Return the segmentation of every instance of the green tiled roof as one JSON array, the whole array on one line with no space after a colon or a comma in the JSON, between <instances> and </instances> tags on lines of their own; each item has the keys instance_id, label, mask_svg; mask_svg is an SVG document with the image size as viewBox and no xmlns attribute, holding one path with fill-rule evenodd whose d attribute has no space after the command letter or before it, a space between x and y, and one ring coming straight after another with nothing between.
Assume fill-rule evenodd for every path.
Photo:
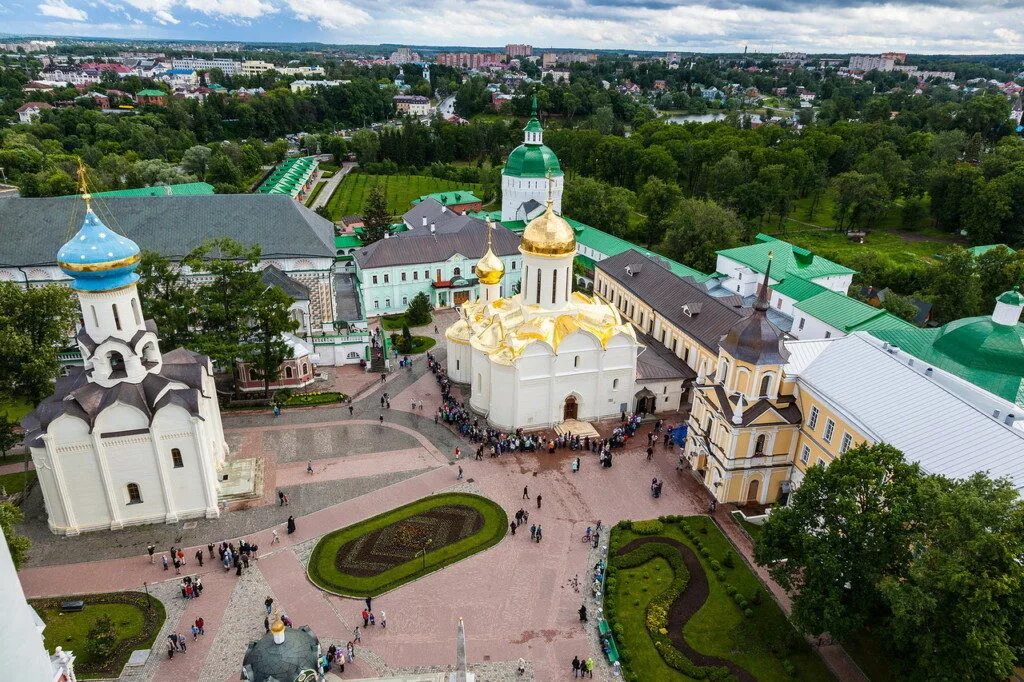
<instances>
[{"instance_id":1,"label":"green tiled roof","mask_svg":"<svg viewBox=\"0 0 1024 682\"><path fill-rule=\"evenodd\" d=\"M882 315L871 318L851 328L849 331L866 331L872 333L884 331L903 331L909 329L919 329L916 326L884 310Z\"/></svg>"},{"instance_id":2,"label":"green tiled roof","mask_svg":"<svg viewBox=\"0 0 1024 682\"><path fill-rule=\"evenodd\" d=\"M501 174L514 177L537 178L543 178L549 173L553 176L563 176L558 158L550 148L542 144L522 144L514 149L510 154Z\"/></svg>"},{"instance_id":3,"label":"green tiled roof","mask_svg":"<svg viewBox=\"0 0 1024 682\"><path fill-rule=\"evenodd\" d=\"M850 332L856 327L883 315L885 311L858 300L824 288L820 293L796 304L795 308L829 325L845 332Z\"/></svg>"},{"instance_id":4,"label":"green tiled roof","mask_svg":"<svg viewBox=\"0 0 1024 682\"><path fill-rule=\"evenodd\" d=\"M1024 295L1021 294L1018 287L1013 288L1015 289L1002 293L997 299L998 302L1010 305L1017 306L1024 305Z\"/></svg>"},{"instance_id":5,"label":"green tiled roof","mask_svg":"<svg viewBox=\"0 0 1024 682\"><path fill-rule=\"evenodd\" d=\"M824 291L824 287L797 276L790 276L770 288L780 294L799 302L806 300Z\"/></svg>"},{"instance_id":6,"label":"green tiled roof","mask_svg":"<svg viewBox=\"0 0 1024 682\"><path fill-rule=\"evenodd\" d=\"M152 97L167 96L167 93L161 90L157 89L144 89L135 94L138 97Z\"/></svg>"},{"instance_id":7,"label":"green tiled roof","mask_svg":"<svg viewBox=\"0 0 1024 682\"><path fill-rule=\"evenodd\" d=\"M700 282L704 282L713 277L699 271L601 230L568 217L563 216L574 230L577 243L587 247L602 254L607 258L631 249L660 260L668 264L672 272L681 277L691 277ZM502 225L513 232L520 233L526 228L526 222L521 220L514 221L502 221ZM500 212L489 214L485 212L480 212L473 215L480 218L493 217L500 217Z\"/></svg>"},{"instance_id":8,"label":"green tiled roof","mask_svg":"<svg viewBox=\"0 0 1024 682\"><path fill-rule=\"evenodd\" d=\"M852 274L856 271L816 255L809 251L765 234L757 234L755 244L718 251L717 253L747 266L759 273L764 273L767 268L769 252L773 254L772 269L773 278L782 281L788 275L796 275L808 280L820 277Z\"/></svg>"},{"instance_id":9,"label":"green tiled roof","mask_svg":"<svg viewBox=\"0 0 1024 682\"><path fill-rule=\"evenodd\" d=\"M437 192L421 196L411 202L413 205L417 204L428 199L433 199L439 203L446 206L470 203L480 203L483 201L468 190L451 190L453 191Z\"/></svg>"},{"instance_id":10,"label":"green tiled roof","mask_svg":"<svg viewBox=\"0 0 1024 682\"><path fill-rule=\"evenodd\" d=\"M894 344L904 351L957 376L1009 401L1024 405L1024 325L1019 323L1013 326L996 324L989 315L957 320L935 329L909 328L871 331L876 337Z\"/></svg>"},{"instance_id":11,"label":"green tiled roof","mask_svg":"<svg viewBox=\"0 0 1024 682\"><path fill-rule=\"evenodd\" d=\"M1010 253L1014 253L1015 250L1003 244L991 244L987 245L982 245L971 247L968 249L975 258L989 251L1001 246L1007 248Z\"/></svg>"},{"instance_id":12,"label":"green tiled roof","mask_svg":"<svg viewBox=\"0 0 1024 682\"><path fill-rule=\"evenodd\" d=\"M348 234L344 235L335 236L335 248L356 248L362 246L362 240L358 235L352 234Z\"/></svg>"},{"instance_id":13,"label":"green tiled roof","mask_svg":"<svg viewBox=\"0 0 1024 682\"><path fill-rule=\"evenodd\" d=\"M316 157L295 157L287 160L278 165L256 191L260 194L283 194L295 197L316 169L318 163Z\"/></svg>"},{"instance_id":14,"label":"green tiled roof","mask_svg":"<svg viewBox=\"0 0 1024 682\"><path fill-rule=\"evenodd\" d=\"M108 191L93 193L93 197L144 197L167 196L201 196L214 194L214 187L210 184L203 182L185 183L173 185L160 185L141 188Z\"/></svg>"}]
</instances>

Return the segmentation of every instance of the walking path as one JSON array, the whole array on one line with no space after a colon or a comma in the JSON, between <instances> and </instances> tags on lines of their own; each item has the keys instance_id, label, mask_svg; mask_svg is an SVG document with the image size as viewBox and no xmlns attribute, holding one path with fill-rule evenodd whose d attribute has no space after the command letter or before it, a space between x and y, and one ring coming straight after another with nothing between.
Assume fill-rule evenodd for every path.
<instances>
[{"instance_id":1,"label":"walking path","mask_svg":"<svg viewBox=\"0 0 1024 682\"><path fill-rule=\"evenodd\" d=\"M309 207L312 210L325 206L343 179L357 164L354 162L343 162L339 170L331 177L326 180L326 183L318 195L316 199Z\"/></svg>"}]
</instances>

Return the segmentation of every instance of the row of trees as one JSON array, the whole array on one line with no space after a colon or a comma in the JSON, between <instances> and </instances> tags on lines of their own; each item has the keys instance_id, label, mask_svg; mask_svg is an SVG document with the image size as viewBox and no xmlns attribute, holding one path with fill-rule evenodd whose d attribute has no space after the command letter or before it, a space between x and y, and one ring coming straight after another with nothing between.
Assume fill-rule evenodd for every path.
<instances>
[{"instance_id":1,"label":"row of trees","mask_svg":"<svg viewBox=\"0 0 1024 682\"><path fill-rule=\"evenodd\" d=\"M261 256L259 245L245 246L226 237L205 243L188 254L180 263L189 271L205 273L203 284L193 286L182 268L155 252L144 252L138 272L140 276L139 291L145 315L156 322L164 346L169 349L186 347L208 355L220 369L235 378L236 361L244 361L264 383L264 391L269 394L269 384L278 378L281 363L289 357L290 347L282 340L282 333L295 331L299 325L289 314L292 299L280 289L263 283L259 268Z\"/></svg>"},{"instance_id":2,"label":"row of trees","mask_svg":"<svg viewBox=\"0 0 1024 682\"><path fill-rule=\"evenodd\" d=\"M906 462L901 451L885 444L855 447L827 467L812 467L787 506L777 507L767 519L755 548L755 558L793 598L793 621L807 634L827 633L840 642L867 635L884 650L902 680L1007 680L1024 653L1024 504L1009 480L993 480L981 473L959 481L923 473L919 465Z\"/></svg>"}]
</instances>

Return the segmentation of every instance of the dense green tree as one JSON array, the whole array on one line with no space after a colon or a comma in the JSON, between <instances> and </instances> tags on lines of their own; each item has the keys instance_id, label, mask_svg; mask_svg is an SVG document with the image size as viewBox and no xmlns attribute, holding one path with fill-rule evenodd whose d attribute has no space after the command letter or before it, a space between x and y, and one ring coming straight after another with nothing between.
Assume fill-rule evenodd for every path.
<instances>
[{"instance_id":1,"label":"dense green tree","mask_svg":"<svg viewBox=\"0 0 1024 682\"><path fill-rule=\"evenodd\" d=\"M28 537L18 534L15 529L23 520L24 516L21 510L11 502L0 502L0 530L5 537L13 562L15 569L21 569L28 557L28 552L32 543Z\"/></svg>"},{"instance_id":2,"label":"dense green tree","mask_svg":"<svg viewBox=\"0 0 1024 682\"><path fill-rule=\"evenodd\" d=\"M432 310L427 293L421 292L412 298L406 313L406 320L413 326L419 326L429 323L431 319L430 311Z\"/></svg>"},{"instance_id":3,"label":"dense green tree","mask_svg":"<svg viewBox=\"0 0 1024 682\"><path fill-rule=\"evenodd\" d=\"M591 178L580 176L573 178L565 183L562 199L562 210L564 214L584 223L621 237L628 238L632 236L630 232L630 218L635 200L634 192Z\"/></svg>"},{"instance_id":4,"label":"dense green tree","mask_svg":"<svg viewBox=\"0 0 1024 682\"><path fill-rule=\"evenodd\" d=\"M918 308L905 298L899 295L890 292L882 302L882 308L894 315L912 323L918 314Z\"/></svg>"},{"instance_id":5,"label":"dense green tree","mask_svg":"<svg viewBox=\"0 0 1024 682\"><path fill-rule=\"evenodd\" d=\"M981 285L972 254L962 247L955 246L946 250L942 255L941 261L930 269L928 293L933 304L932 318L941 324L957 319L982 314Z\"/></svg>"},{"instance_id":6,"label":"dense green tree","mask_svg":"<svg viewBox=\"0 0 1024 682\"><path fill-rule=\"evenodd\" d=\"M53 285L24 289L12 283L0 281L0 397L25 397L36 405L52 392L52 384L61 366L57 356L69 346L75 322L79 317L79 308L71 290L66 287Z\"/></svg>"},{"instance_id":7,"label":"dense green tree","mask_svg":"<svg viewBox=\"0 0 1024 682\"><path fill-rule=\"evenodd\" d=\"M383 188L379 185L374 185L367 194L363 212L364 232L364 243L372 243L383 238L390 228L391 216L388 210L386 197Z\"/></svg>"},{"instance_id":8,"label":"dense green tree","mask_svg":"<svg viewBox=\"0 0 1024 682\"><path fill-rule=\"evenodd\" d=\"M669 224L669 217L674 213L682 198L681 192L676 184L667 182L657 177L650 177L640 189L637 196L637 206L643 217L643 232L645 245L650 248L664 240L666 231Z\"/></svg>"},{"instance_id":9,"label":"dense green tree","mask_svg":"<svg viewBox=\"0 0 1024 682\"><path fill-rule=\"evenodd\" d=\"M12 447L21 441L21 436L16 430L17 423L8 419L6 412L0 412L0 456L5 461L8 452Z\"/></svg>"},{"instance_id":10,"label":"dense green tree","mask_svg":"<svg viewBox=\"0 0 1024 682\"><path fill-rule=\"evenodd\" d=\"M283 334L297 330L299 323L291 317L289 309L294 300L278 287L268 287L255 297L253 304L248 310L249 334L243 339L240 357L264 384L264 395L269 396L270 384L279 378L281 365L287 359L291 358L291 346L285 342Z\"/></svg>"},{"instance_id":11,"label":"dense green tree","mask_svg":"<svg viewBox=\"0 0 1024 682\"><path fill-rule=\"evenodd\" d=\"M667 220L668 228L661 249L669 257L704 272L714 272L717 250L739 246L743 233L742 226L735 213L711 200L683 199L675 211Z\"/></svg>"},{"instance_id":12,"label":"dense green tree","mask_svg":"<svg viewBox=\"0 0 1024 682\"><path fill-rule=\"evenodd\" d=\"M143 251L137 273L140 277L138 289L144 315L155 322L163 346L168 349L191 346L195 337L192 325L196 317L196 290L187 283L178 266L158 253L150 251Z\"/></svg>"},{"instance_id":13,"label":"dense green tree","mask_svg":"<svg viewBox=\"0 0 1024 682\"><path fill-rule=\"evenodd\" d=\"M1024 504L1008 479L995 481L980 473L960 482L931 476L921 483L911 545L913 550L904 569L884 576L877 585L889 614L879 631L905 679L923 682L933 680L998 680L1010 678L1024 643L1024 600L1020 597L1024 588Z\"/></svg>"},{"instance_id":14,"label":"dense green tree","mask_svg":"<svg viewBox=\"0 0 1024 682\"><path fill-rule=\"evenodd\" d=\"M205 178L212 151L209 146L201 145L196 145L186 150L181 159L181 166L187 172L201 179Z\"/></svg>"},{"instance_id":15,"label":"dense green tree","mask_svg":"<svg viewBox=\"0 0 1024 682\"><path fill-rule=\"evenodd\" d=\"M901 452L887 444L856 446L827 466L811 466L800 487L785 506L776 507L763 526L761 536L755 547L755 561L767 567L773 579L793 595L793 619L806 633L828 633L842 641L874 621L885 604L877 588L884 577L900 574L909 561L916 520L915 512L921 475L918 465L906 463Z\"/></svg>"},{"instance_id":16,"label":"dense green tree","mask_svg":"<svg viewBox=\"0 0 1024 682\"><path fill-rule=\"evenodd\" d=\"M992 306L997 297L1010 289L1024 285L1024 251L1013 252L1001 245L987 251L976 258L975 266L981 288L980 303L983 312L986 306Z\"/></svg>"}]
</instances>

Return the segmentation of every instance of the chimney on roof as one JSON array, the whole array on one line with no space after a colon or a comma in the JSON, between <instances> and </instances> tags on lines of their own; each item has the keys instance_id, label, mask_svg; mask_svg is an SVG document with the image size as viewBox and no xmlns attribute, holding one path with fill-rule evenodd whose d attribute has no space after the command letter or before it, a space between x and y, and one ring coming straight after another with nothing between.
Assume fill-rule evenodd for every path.
<instances>
[{"instance_id":1,"label":"chimney on roof","mask_svg":"<svg viewBox=\"0 0 1024 682\"><path fill-rule=\"evenodd\" d=\"M1009 412L1004 419L1004 424L1012 426L1016 418L1015 414Z\"/></svg>"},{"instance_id":2,"label":"chimney on roof","mask_svg":"<svg viewBox=\"0 0 1024 682\"><path fill-rule=\"evenodd\" d=\"M447 207L443 204L441 206L441 213L445 213L447 211Z\"/></svg>"},{"instance_id":3,"label":"chimney on roof","mask_svg":"<svg viewBox=\"0 0 1024 682\"><path fill-rule=\"evenodd\" d=\"M430 233L433 234L435 233L436 227L434 223L431 223L430 226Z\"/></svg>"},{"instance_id":4,"label":"chimney on roof","mask_svg":"<svg viewBox=\"0 0 1024 682\"><path fill-rule=\"evenodd\" d=\"M390 235L390 234L387 230L384 234L384 239L389 239Z\"/></svg>"},{"instance_id":5,"label":"chimney on roof","mask_svg":"<svg viewBox=\"0 0 1024 682\"><path fill-rule=\"evenodd\" d=\"M427 216L423 216L422 221L423 228L424 226L425 228L428 224L428 220Z\"/></svg>"}]
</instances>

